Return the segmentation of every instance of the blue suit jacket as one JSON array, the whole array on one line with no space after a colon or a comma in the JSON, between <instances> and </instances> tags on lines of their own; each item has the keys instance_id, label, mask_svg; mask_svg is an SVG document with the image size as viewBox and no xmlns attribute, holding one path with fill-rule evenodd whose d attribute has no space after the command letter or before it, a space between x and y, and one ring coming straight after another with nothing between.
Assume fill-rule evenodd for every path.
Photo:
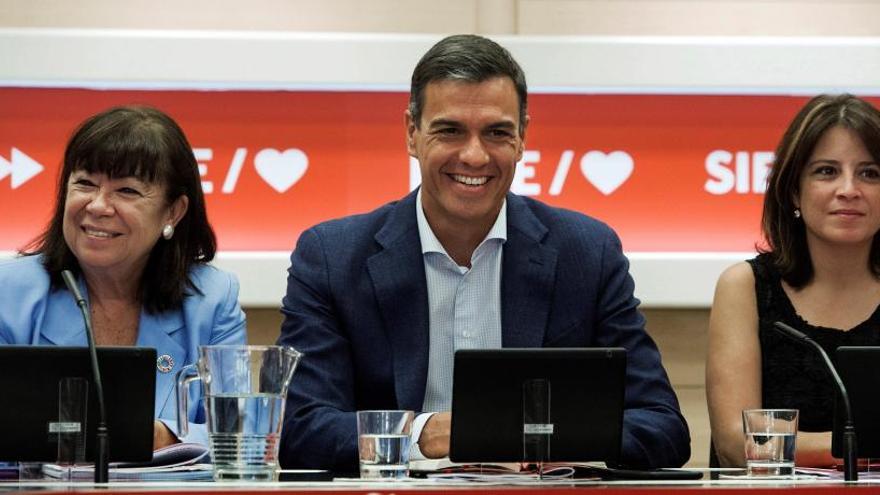
<instances>
[{"instance_id":1,"label":"blue suit jacket","mask_svg":"<svg viewBox=\"0 0 880 495\"><path fill-rule=\"evenodd\" d=\"M173 432L177 434L175 387L176 372L182 367L197 362L199 345L218 344L244 344L246 339L245 317L238 303L238 281L233 275L206 265L196 265L189 276L202 294L193 294L186 297L180 310L157 314L141 313L137 340L135 345L156 348L158 356L167 355L173 359L173 369L166 373L156 371L155 417L163 421ZM77 305L68 290L51 288L49 276L41 264L42 256L26 256L0 264L0 344L31 345L87 346L84 323ZM201 401L201 387L193 386L190 395L189 423L190 435L184 440L208 444ZM78 281L82 293L88 298L84 280L80 277Z\"/></svg>"},{"instance_id":2,"label":"blue suit jacket","mask_svg":"<svg viewBox=\"0 0 880 495\"><path fill-rule=\"evenodd\" d=\"M287 294L283 302L284 321L279 342L305 353L289 391L280 457L284 467L309 467L351 471L357 470L356 418L353 411L368 409L405 409L421 411L428 370L429 314L425 274L416 217L416 193L369 213L320 224L303 233L291 258ZM580 213L554 208L530 199L507 194L508 238L503 247L502 276L502 342L504 347L565 347L620 346L628 350L621 463L642 467L682 465L690 456L689 434L656 347L646 332L618 237L609 227Z\"/></svg>"}]
</instances>

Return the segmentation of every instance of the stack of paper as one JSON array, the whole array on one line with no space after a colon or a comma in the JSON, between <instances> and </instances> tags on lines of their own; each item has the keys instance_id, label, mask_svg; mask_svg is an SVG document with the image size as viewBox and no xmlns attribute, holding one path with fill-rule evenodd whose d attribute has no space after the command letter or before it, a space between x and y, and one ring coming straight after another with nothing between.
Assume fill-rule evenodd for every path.
<instances>
[{"instance_id":1,"label":"stack of paper","mask_svg":"<svg viewBox=\"0 0 880 495\"><path fill-rule=\"evenodd\" d=\"M111 463L109 471L109 480L122 481L171 481L188 480L199 481L212 479L212 467L209 463L208 448L202 445L189 443L179 443L154 451L152 462L144 463ZM93 465L76 465L72 466L53 464L44 464L42 473L50 478L61 479L88 480L94 477Z\"/></svg>"}]
</instances>

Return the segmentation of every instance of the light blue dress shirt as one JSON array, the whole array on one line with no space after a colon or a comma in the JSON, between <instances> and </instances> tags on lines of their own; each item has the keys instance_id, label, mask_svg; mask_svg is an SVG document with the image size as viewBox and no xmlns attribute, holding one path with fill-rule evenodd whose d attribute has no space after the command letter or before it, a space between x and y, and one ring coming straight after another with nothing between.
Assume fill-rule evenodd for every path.
<instances>
[{"instance_id":1,"label":"light blue dress shirt","mask_svg":"<svg viewBox=\"0 0 880 495\"><path fill-rule=\"evenodd\" d=\"M470 268L458 265L448 254L432 230L424 214L420 188L416 203L417 219L425 269L429 308L429 325L430 341L427 383L423 408L423 412L438 412L451 410L452 381L454 352L459 349L484 349L501 348L502 342L501 317L501 273L503 246L507 236L506 201L502 206L499 215L485 238L472 253Z\"/></svg>"},{"instance_id":2,"label":"light blue dress shirt","mask_svg":"<svg viewBox=\"0 0 880 495\"><path fill-rule=\"evenodd\" d=\"M429 225L422 207L422 188L417 192L416 213L426 277L429 311L429 353L428 372L422 414L416 417L412 429L411 456L413 460L424 459L417 443L423 428L433 413L451 410L452 382L455 350L462 349L500 348L502 344L501 313L501 274L503 245L507 237L506 199L502 205L498 217L484 240L479 244L472 255L470 268L458 265L448 254Z\"/></svg>"}]
</instances>

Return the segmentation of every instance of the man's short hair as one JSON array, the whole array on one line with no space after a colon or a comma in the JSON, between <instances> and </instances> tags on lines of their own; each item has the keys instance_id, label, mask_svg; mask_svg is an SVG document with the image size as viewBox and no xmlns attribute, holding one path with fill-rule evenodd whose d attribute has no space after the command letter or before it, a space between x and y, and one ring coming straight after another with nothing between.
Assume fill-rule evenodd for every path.
<instances>
[{"instance_id":1,"label":"man's short hair","mask_svg":"<svg viewBox=\"0 0 880 495\"><path fill-rule=\"evenodd\" d=\"M420 126L420 119L424 104L424 90L430 82L441 80L456 80L477 83L496 77L509 77L515 85L519 102L519 133L523 134L527 107L527 87L524 72L508 51L490 39L476 35L463 34L446 37L434 45L421 59L416 66L412 75L409 110L416 127Z\"/></svg>"}]
</instances>

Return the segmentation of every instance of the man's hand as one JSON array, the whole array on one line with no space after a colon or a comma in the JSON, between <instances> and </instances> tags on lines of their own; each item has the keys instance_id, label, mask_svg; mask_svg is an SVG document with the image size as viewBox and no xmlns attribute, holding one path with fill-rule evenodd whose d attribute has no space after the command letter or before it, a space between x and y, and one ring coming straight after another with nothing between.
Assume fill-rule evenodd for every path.
<instances>
[{"instance_id":1,"label":"man's hand","mask_svg":"<svg viewBox=\"0 0 880 495\"><path fill-rule=\"evenodd\" d=\"M439 458L448 456L449 450L451 419L451 413L447 412L433 414L425 425L421 433L418 444L421 452L426 458Z\"/></svg>"},{"instance_id":2,"label":"man's hand","mask_svg":"<svg viewBox=\"0 0 880 495\"><path fill-rule=\"evenodd\" d=\"M176 436L160 421L156 420L154 424L153 450L155 450L179 442Z\"/></svg>"}]
</instances>

